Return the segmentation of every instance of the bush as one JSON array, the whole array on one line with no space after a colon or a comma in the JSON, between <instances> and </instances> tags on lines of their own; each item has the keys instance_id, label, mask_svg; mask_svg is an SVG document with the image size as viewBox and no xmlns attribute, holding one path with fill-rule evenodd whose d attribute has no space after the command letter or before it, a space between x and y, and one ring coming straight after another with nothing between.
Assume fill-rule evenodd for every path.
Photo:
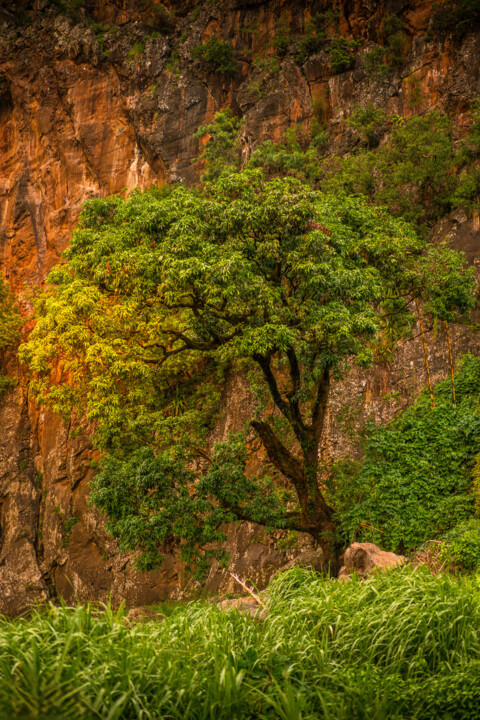
<instances>
[{"instance_id":1,"label":"bush","mask_svg":"<svg viewBox=\"0 0 480 720\"><path fill-rule=\"evenodd\" d=\"M235 53L231 43L221 41L217 36L213 35L204 43L193 48L193 54L195 58L200 59L212 64L217 72L223 75L228 76L234 75L238 69Z\"/></svg>"},{"instance_id":2,"label":"bush","mask_svg":"<svg viewBox=\"0 0 480 720\"><path fill-rule=\"evenodd\" d=\"M386 53L383 47L378 46L363 55L365 69L366 73L369 77L376 76L383 78L388 74L390 67L385 63Z\"/></svg>"},{"instance_id":3,"label":"bush","mask_svg":"<svg viewBox=\"0 0 480 720\"><path fill-rule=\"evenodd\" d=\"M330 56L330 67L333 72L337 74L345 71L351 68L355 61L355 57L354 50L360 45L362 41L349 41L342 37L332 39L328 52Z\"/></svg>"},{"instance_id":4,"label":"bush","mask_svg":"<svg viewBox=\"0 0 480 720\"><path fill-rule=\"evenodd\" d=\"M475 498L472 492L472 472L478 447L480 432L480 415L478 411L478 399L480 388L480 358L466 356L455 378L457 406L452 406L452 388L450 379L439 383L434 390L435 408L431 407L430 398L426 393L422 394L415 404L387 426L370 428L365 447L365 453L360 465L340 464L336 467L332 481L332 497L336 506L341 508L339 516L345 541L360 540L375 542L390 550L403 552L412 550L427 540L442 535L473 515Z\"/></svg>"},{"instance_id":5,"label":"bush","mask_svg":"<svg viewBox=\"0 0 480 720\"><path fill-rule=\"evenodd\" d=\"M480 571L480 519L476 518L470 518L455 527L443 536L444 542L442 553L443 559L449 563L471 571Z\"/></svg>"},{"instance_id":6,"label":"bush","mask_svg":"<svg viewBox=\"0 0 480 720\"><path fill-rule=\"evenodd\" d=\"M294 57L295 61L299 64L303 64L311 56L320 52L324 48L326 37L325 33L321 33L317 34L310 34L300 40L297 46L297 50Z\"/></svg>"},{"instance_id":7,"label":"bush","mask_svg":"<svg viewBox=\"0 0 480 720\"><path fill-rule=\"evenodd\" d=\"M145 49L145 45L143 41L136 41L128 52L127 57L130 60L132 60L139 55L143 54L143 53Z\"/></svg>"},{"instance_id":8,"label":"bush","mask_svg":"<svg viewBox=\"0 0 480 720\"><path fill-rule=\"evenodd\" d=\"M8 285L0 278L0 350L16 342L19 336L19 332L22 322L21 317L15 304L14 298L9 289Z\"/></svg>"},{"instance_id":9,"label":"bush","mask_svg":"<svg viewBox=\"0 0 480 720\"><path fill-rule=\"evenodd\" d=\"M450 34L454 41L460 43L467 34L476 30L480 25L480 0L455 0L439 7L434 5L435 10L431 18L430 29L431 33L439 38L444 39Z\"/></svg>"}]
</instances>

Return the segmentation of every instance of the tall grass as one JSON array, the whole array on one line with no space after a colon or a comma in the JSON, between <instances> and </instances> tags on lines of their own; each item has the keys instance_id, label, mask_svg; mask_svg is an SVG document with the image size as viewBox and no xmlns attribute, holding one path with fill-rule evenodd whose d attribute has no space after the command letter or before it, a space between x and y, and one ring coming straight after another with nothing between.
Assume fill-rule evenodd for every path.
<instances>
[{"instance_id":1,"label":"tall grass","mask_svg":"<svg viewBox=\"0 0 480 720\"><path fill-rule=\"evenodd\" d=\"M0 718L29 720L154 719L230 720L244 718L299 720L327 719L474 718L480 717L480 584L473 578L433 577L420 570L402 569L362 582L341 583L323 579L309 571L294 569L278 576L269 587L268 615L264 622L232 612L222 612L214 605L194 603L176 609L163 621L128 626L123 610L56 607L40 609L24 620L0 620Z\"/></svg>"}]
</instances>

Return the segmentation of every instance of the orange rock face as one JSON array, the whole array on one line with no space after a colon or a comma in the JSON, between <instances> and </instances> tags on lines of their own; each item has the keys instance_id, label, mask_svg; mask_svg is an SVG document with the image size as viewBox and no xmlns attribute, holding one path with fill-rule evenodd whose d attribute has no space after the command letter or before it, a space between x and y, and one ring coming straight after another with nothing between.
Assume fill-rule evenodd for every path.
<instances>
[{"instance_id":1,"label":"orange rock face","mask_svg":"<svg viewBox=\"0 0 480 720\"><path fill-rule=\"evenodd\" d=\"M293 125L301 133L308 131L316 102L330 128L331 150L342 153L348 148L349 135L341 121L357 106L371 103L403 116L437 107L455 109L459 118L465 117L469 101L479 90L480 35L470 33L459 48L425 37L434 4L429 0L414 0L400 9L391 3L337 2L340 34L363 41L352 69L333 75L327 53L319 52L298 66L289 52L280 60L278 72L266 69L265 62L275 53L274 42L282 24L293 35L305 33L306 23L319 8L315 2L237 0L224 3L170 2L169 34L162 34L152 23L163 22L164 11L139 12L136 0L87 0L86 12L73 21L50 10L44 0L25 1L17 6L31 12L25 25L16 25L12 10L0 8L0 269L17 294L24 313L29 311L32 289L43 281L66 247L85 199L166 182L194 182L198 177L198 141L193 136L198 126L210 121L218 110L229 105L245 118L245 132L251 147L263 139L278 139ZM174 554L168 556L160 572L145 576L134 571L130 556L122 555L103 529L103 521L87 503L92 454L87 435L72 439L68 426L29 400L25 380L12 355L4 360L21 381L0 400L0 612L21 612L36 598L59 595L72 600L125 600L135 606L190 590ZM361 418L371 414L386 420L392 413L380 397L398 389L404 402L425 382L421 348L414 344L402 349L394 365L371 374L356 371L334 392L323 451L333 458L349 448L335 421L336 411L345 401L360 404ZM254 526L232 529L228 540L236 572L262 584L299 550L279 550L273 538ZM403 63L385 79L367 76L362 58L378 41L382 20L398 11L403 16L406 38ZM234 77L221 77L210 64L193 59L192 49L215 33L232 42L240 68ZM468 252L473 261L478 255L480 232L474 222L460 216L444 221L437 231ZM249 400L242 384L232 379L216 436L241 425ZM440 333L432 352L433 380L444 377L447 350ZM228 588L228 578L214 567L207 586L218 592ZM465 332L455 338L457 353L474 347L472 337ZM302 537L299 548L307 551L312 541Z\"/></svg>"}]
</instances>

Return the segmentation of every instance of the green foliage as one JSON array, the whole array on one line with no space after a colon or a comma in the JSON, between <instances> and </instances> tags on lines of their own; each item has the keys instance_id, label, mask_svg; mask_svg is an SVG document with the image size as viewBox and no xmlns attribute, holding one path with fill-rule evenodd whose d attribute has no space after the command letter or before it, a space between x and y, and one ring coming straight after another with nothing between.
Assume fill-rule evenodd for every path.
<instances>
[{"instance_id":1,"label":"green foliage","mask_svg":"<svg viewBox=\"0 0 480 720\"><path fill-rule=\"evenodd\" d=\"M430 398L425 391L415 404L387 426L371 427L366 441L364 458L359 465L341 463L335 470L332 489L334 504L338 507L342 530L346 540L365 540L377 543L388 549L402 552L412 550L428 539L439 536L473 514L475 497L472 493L472 468L479 449L480 423L478 400L480 389L480 359L466 356L455 378L457 406L453 408L451 379L441 382L434 389L435 408L431 407Z\"/></svg>"},{"instance_id":2,"label":"green foliage","mask_svg":"<svg viewBox=\"0 0 480 720\"><path fill-rule=\"evenodd\" d=\"M180 57L178 49L174 48L169 55L166 60L166 69L171 73L172 73L176 80L178 80L180 76L181 71L180 64Z\"/></svg>"},{"instance_id":3,"label":"green foliage","mask_svg":"<svg viewBox=\"0 0 480 720\"><path fill-rule=\"evenodd\" d=\"M328 50L330 57L330 68L336 74L344 72L352 67L355 61L355 49L361 45L362 41L360 40L355 40L349 41L345 38L339 37L331 40Z\"/></svg>"},{"instance_id":4,"label":"green foliage","mask_svg":"<svg viewBox=\"0 0 480 720\"><path fill-rule=\"evenodd\" d=\"M403 65L403 55L406 44L406 36L404 30L404 21L396 15L383 17L381 28L381 34L386 50L386 60L389 66L396 67Z\"/></svg>"},{"instance_id":5,"label":"green foliage","mask_svg":"<svg viewBox=\"0 0 480 720\"><path fill-rule=\"evenodd\" d=\"M22 322L21 317L15 304L14 298L5 282L0 277L0 350L14 343L18 340Z\"/></svg>"},{"instance_id":6,"label":"green foliage","mask_svg":"<svg viewBox=\"0 0 480 720\"><path fill-rule=\"evenodd\" d=\"M339 13L332 10L315 13L311 18L306 28L306 33L304 37L298 41L296 52L294 59L298 64L302 64L311 56L320 52L325 49L331 54L331 67L334 72L341 72L351 66L353 61L349 51L358 45L354 40L350 42L341 37L334 37L329 41L329 36L333 32L338 31L339 19Z\"/></svg>"},{"instance_id":7,"label":"green foliage","mask_svg":"<svg viewBox=\"0 0 480 720\"><path fill-rule=\"evenodd\" d=\"M322 32L318 33L307 35L298 42L296 52L294 58L298 64L302 64L313 55L318 53L325 47L326 41L326 34Z\"/></svg>"},{"instance_id":8,"label":"green foliage","mask_svg":"<svg viewBox=\"0 0 480 720\"><path fill-rule=\"evenodd\" d=\"M65 533L62 542L62 547L68 547L69 542L72 528L79 522L79 518L73 515L66 520L62 518L62 522L64 533Z\"/></svg>"},{"instance_id":9,"label":"green foliage","mask_svg":"<svg viewBox=\"0 0 480 720\"><path fill-rule=\"evenodd\" d=\"M265 58L258 57L254 59L252 64L254 68L264 71L267 74L272 74L277 73L280 69L280 62L278 57L274 56L270 56Z\"/></svg>"},{"instance_id":10,"label":"green foliage","mask_svg":"<svg viewBox=\"0 0 480 720\"><path fill-rule=\"evenodd\" d=\"M179 449L167 450L155 455L151 448L142 448L130 454L126 461L111 457L104 460L102 472L95 478L91 500L108 515L107 531L120 539L122 550L141 549L141 555L137 564L141 570L151 570L164 560L157 550L175 538L179 539L180 556L196 579L202 580L213 557L225 561L225 552L217 545L226 539L221 525L239 517L230 508L243 508L242 514L255 521L273 525L281 523L282 508L268 478L247 478L245 474L246 450L241 438L233 438L229 441L216 444L209 470L198 481L194 472L188 468L188 456ZM216 543L217 548L203 549L212 543Z\"/></svg>"},{"instance_id":11,"label":"green foliage","mask_svg":"<svg viewBox=\"0 0 480 720\"><path fill-rule=\"evenodd\" d=\"M444 544L442 551L442 559L451 565L471 571L480 571L480 519L476 518L469 518L453 528L443 536Z\"/></svg>"},{"instance_id":12,"label":"green foliage","mask_svg":"<svg viewBox=\"0 0 480 720\"><path fill-rule=\"evenodd\" d=\"M6 391L14 387L16 382L12 379L4 376L2 372L0 372L0 398L3 396Z\"/></svg>"},{"instance_id":13,"label":"green foliage","mask_svg":"<svg viewBox=\"0 0 480 720\"><path fill-rule=\"evenodd\" d=\"M130 623L124 609L46 606L16 620L0 619L0 701L5 717L44 720L59 718L123 720L127 718L186 720L213 718L217 720L300 720L399 719L404 718L474 720L478 717L480 654L478 629L480 622L480 599L478 581L403 569L358 582L357 578L346 584L324 579L313 572L295 569L278 575L270 586L267 614L262 622L234 611L226 612L207 602L160 608L166 617L160 622Z\"/></svg>"},{"instance_id":14,"label":"green foliage","mask_svg":"<svg viewBox=\"0 0 480 720\"><path fill-rule=\"evenodd\" d=\"M145 43L142 41L136 41L131 48L127 54L127 58L131 61L144 52L145 48Z\"/></svg>"},{"instance_id":15,"label":"green foliage","mask_svg":"<svg viewBox=\"0 0 480 720\"><path fill-rule=\"evenodd\" d=\"M87 420L96 422L96 443L107 458L94 486L94 500L110 516L110 528L126 548L141 547L144 568L159 560L156 546L177 539L185 562L203 571L210 554L201 548L220 537L220 525L232 517L321 534L329 515L317 479L318 451L331 376L339 376L350 363L369 364L377 341L386 334L392 343L412 326L411 298L423 297L426 313L452 321L472 306L473 276L464 270L462 256L444 247L428 248L404 222L355 197L322 195L294 178L266 180L261 170L251 169L238 173L224 172L203 188L188 189L182 185L133 193L128 202L118 197L88 201L63 264L50 272L47 290L37 300L37 323L21 354L32 370L31 392L61 413L86 412ZM271 407L251 418L251 425L264 444L271 462L299 496L286 513L275 488L265 476L245 477L245 438L231 438L207 453L206 446L221 392L222 368L240 359L256 370ZM300 458L289 452L294 436L301 446ZM271 406L272 400L284 421L281 428ZM234 122L224 113L220 122Z\"/></svg>"},{"instance_id":16,"label":"green foliage","mask_svg":"<svg viewBox=\"0 0 480 720\"><path fill-rule=\"evenodd\" d=\"M152 25L161 35L168 35L174 30L174 17L167 9L164 4L155 2L155 0L140 0L139 4L142 10L151 13Z\"/></svg>"},{"instance_id":17,"label":"green foliage","mask_svg":"<svg viewBox=\"0 0 480 720\"><path fill-rule=\"evenodd\" d=\"M293 174L328 192L342 192L365 195L371 202L386 205L393 214L401 216L421 228L426 228L458 206L472 211L478 203L480 195L480 170L477 159L480 148L480 125L478 105L475 101L472 105L472 125L470 131L461 143L454 143L451 119L434 110L423 116L417 115L407 119L385 116L382 111L370 105L355 112L346 122L360 131L363 137L363 146L357 152L340 157L320 157L314 141L307 147L303 146L289 134L280 143L267 142L260 146L252 156L252 165L263 167L272 173ZM378 131L389 127L390 131L387 141L378 146Z\"/></svg>"},{"instance_id":18,"label":"green foliage","mask_svg":"<svg viewBox=\"0 0 480 720\"><path fill-rule=\"evenodd\" d=\"M5 282L0 277L0 352L5 348L13 344L19 339L22 320L15 303L14 298ZM6 377L0 371L0 398L9 389L14 386L15 382L13 380Z\"/></svg>"},{"instance_id":19,"label":"green foliage","mask_svg":"<svg viewBox=\"0 0 480 720\"><path fill-rule=\"evenodd\" d=\"M291 41L291 33L286 19L281 19L277 24L277 28L276 33L273 40L273 45L276 51L280 57L284 57L288 51Z\"/></svg>"},{"instance_id":20,"label":"green foliage","mask_svg":"<svg viewBox=\"0 0 480 720\"><path fill-rule=\"evenodd\" d=\"M429 225L458 206L471 207L478 198L478 169L473 165L466 166L463 145L456 151L452 137L452 123L448 117L433 111L424 116L415 116L398 124L394 124L387 143L383 144L376 150L338 159L338 164L325 174L324 186L332 190L339 186L348 192L361 192L377 202L386 204L392 212L420 225ZM468 136L465 141L467 146L472 142ZM460 174L457 169L464 167Z\"/></svg>"},{"instance_id":21,"label":"green foliage","mask_svg":"<svg viewBox=\"0 0 480 720\"><path fill-rule=\"evenodd\" d=\"M383 78L387 76L390 69L388 64L386 64L386 55L385 50L382 46L377 46L363 56L364 65L367 76L371 77L376 76Z\"/></svg>"},{"instance_id":22,"label":"green foliage","mask_svg":"<svg viewBox=\"0 0 480 720\"><path fill-rule=\"evenodd\" d=\"M468 33L473 32L480 26L480 4L479 0L453 0L439 6L434 6L434 12L432 16L429 30L432 34L444 39L447 35L451 35L454 41L460 43Z\"/></svg>"},{"instance_id":23,"label":"green foliage","mask_svg":"<svg viewBox=\"0 0 480 720\"><path fill-rule=\"evenodd\" d=\"M241 150L239 140L239 133L244 123L243 119L236 117L229 108L216 113L214 121L197 129L194 137L199 138L209 135L209 139L204 146L200 155L195 161L200 160L205 163L205 169L202 175L202 180L207 181L216 180L224 171L238 168Z\"/></svg>"},{"instance_id":24,"label":"green foliage","mask_svg":"<svg viewBox=\"0 0 480 720\"><path fill-rule=\"evenodd\" d=\"M80 11L84 6L86 0L47 0L47 4L62 14L65 15L74 22L78 20Z\"/></svg>"},{"instance_id":25,"label":"green foliage","mask_svg":"<svg viewBox=\"0 0 480 720\"><path fill-rule=\"evenodd\" d=\"M231 76L237 73L238 67L234 50L230 42L220 40L216 35L212 35L206 42L199 45L193 49L193 54L194 58L201 59L206 62L211 63L217 72L225 76Z\"/></svg>"},{"instance_id":26,"label":"green foliage","mask_svg":"<svg viewBox=\"0 0 480 720\"><path fill-rule=\"evenodd\" d=\"M364 138L365 144L370 148L375 147L379 144L375 131L386 122L386 115L384 111L374 107L372 103L368 103L364 108L357 107L352 115L347 119L346 124L360 131Z\"/></svg>"}]
</instances>

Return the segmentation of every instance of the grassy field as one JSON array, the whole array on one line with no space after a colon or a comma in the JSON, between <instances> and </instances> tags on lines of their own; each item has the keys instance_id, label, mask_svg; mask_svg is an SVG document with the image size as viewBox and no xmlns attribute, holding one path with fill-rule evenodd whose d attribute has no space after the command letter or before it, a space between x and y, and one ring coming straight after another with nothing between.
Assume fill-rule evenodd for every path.
<instances>
[{"instance_id":1,"label":"grassy field","mask_svg":"<svg viewBox=\"0 0 480 720\"><path fill-rule=\"evenodd\" d=\"M123 610L55 607L40 610L26 619L0 620L0 719L83 720L97 718L104 720L164 718L169 719L229 720L247 718L294 720L335 719L480 718L480 579L470 577L432 576L425 570L404 568L363 582L340 583L322 578L309 571L294 569L278 576L269 587L268 616L264 621L239 615L237 611L221 612L215 605L195 603L177 607L164 621L127 625Z\"/></svg>"}]
</instances>

